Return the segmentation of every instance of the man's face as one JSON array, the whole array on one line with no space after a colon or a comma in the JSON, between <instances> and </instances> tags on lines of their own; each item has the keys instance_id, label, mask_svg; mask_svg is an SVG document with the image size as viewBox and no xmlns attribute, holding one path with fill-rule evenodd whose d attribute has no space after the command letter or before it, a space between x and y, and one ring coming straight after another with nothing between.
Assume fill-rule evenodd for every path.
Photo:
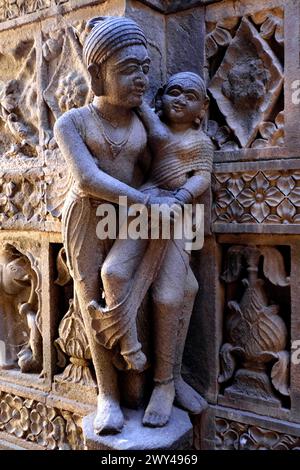
<instances>
[{"instance_id":1,"label":"man's face","mask_svg":"<svg viewBox=\"0 0 300 470\"><path fill-rule=\"evenodd\" d=\"M148 85L148 76L150 61L146 48L142 45L134 45L125 47L118 51L110 58L106 62L103 67L105 83L104 91L104 95L108 101L112 104L128 108L134 108L141 105L143 97Z\"/></svg>"}]
</instances>

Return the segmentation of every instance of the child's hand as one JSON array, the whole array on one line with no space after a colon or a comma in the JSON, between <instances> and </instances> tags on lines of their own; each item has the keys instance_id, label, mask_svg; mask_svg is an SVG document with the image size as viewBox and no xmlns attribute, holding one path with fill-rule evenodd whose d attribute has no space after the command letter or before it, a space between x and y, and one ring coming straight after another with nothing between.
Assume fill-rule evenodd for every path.
<instances>
[{"instance_id":1,"label":"child's hand","mask_svg":"<svg viewBox=\"0 0 300 470\"><path fill-rule=\"evenodd\" d=\"M142 104L138 107L136 109L137 114L140 116L142 116L149 113L149 112L153 112L152 108L143 100Z\"/></svg>"}]
</instances>

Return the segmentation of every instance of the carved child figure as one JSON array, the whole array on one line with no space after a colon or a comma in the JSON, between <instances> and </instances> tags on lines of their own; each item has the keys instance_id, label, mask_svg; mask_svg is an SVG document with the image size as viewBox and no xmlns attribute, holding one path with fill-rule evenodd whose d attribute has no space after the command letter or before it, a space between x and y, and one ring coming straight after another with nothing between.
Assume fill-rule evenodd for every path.
<instances>
[{"instance_id":1,"label":"carved child figure","mask_svg":"<svg viewBox=\"0 0 300 470\"><path fill-rule=\"evenodd\" d=\"M185 249L185 240L160 240L160 247L156 246L148 256L149 263L145 265L146 253L153 241L141 240L117 239L103 265L101 274L107 307L103 309L95 302L90 303L90 308L99 313L99 321L95 325L98 330L97 338L109 348L119 338L120 352L125 361L127 369L142 371L146 365L146 358L137 337L136 320L137 311L143 296L152 284L152 294L154 317L155 356L154 377L155 387L143 421L146 426L164 426L169 419L175 394L180 405L190 410L192 405L188 403L188 396L191 401L196 400L193 410L200 412L204 405L205 401L182 380L180 372L183 350L188 326L198 285L189 265L189 254ZM178 214L176 203L183 204L191 203L209 188L212 168L213 147L210 140L200 128L208 103L205 84L199 75L189 72L173 75L160 94L157 104L160 114L155 114L145 103L139 108L138 113L148 132L148 137L153 156L149 181L140 189L150 196L174 198L173 211ZM155 263L157 268L152 277L148 272ZM174 372L175 364L177 369L176 379L174 384ZM140 282L144 286L139 289Z\"/></svg>"}]
</instances>

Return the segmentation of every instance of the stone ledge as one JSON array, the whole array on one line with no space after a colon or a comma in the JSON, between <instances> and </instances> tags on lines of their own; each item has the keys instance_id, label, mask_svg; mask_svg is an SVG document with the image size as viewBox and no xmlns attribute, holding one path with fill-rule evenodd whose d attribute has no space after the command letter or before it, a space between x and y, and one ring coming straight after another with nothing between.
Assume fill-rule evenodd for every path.
<instances>
[{"instance_id":1,"label":"stone ledge","mask_svg":"<svg viewBox=\"0 0 300 470\"><path fill-rule=\"evenodd\" d=\"M154 428L146 427L142 425L143 410L135 410L123 409L125 417L125 425L122 432L116 435L107 435L99 436L94 433L93 424L95 414L91 414L83 419L82 426L85 443L88 450L176 450L191 449L193 429L191 422L187 413L173 406L172 414L169 422L164 428Z\"/></svg>"}]
</instances>

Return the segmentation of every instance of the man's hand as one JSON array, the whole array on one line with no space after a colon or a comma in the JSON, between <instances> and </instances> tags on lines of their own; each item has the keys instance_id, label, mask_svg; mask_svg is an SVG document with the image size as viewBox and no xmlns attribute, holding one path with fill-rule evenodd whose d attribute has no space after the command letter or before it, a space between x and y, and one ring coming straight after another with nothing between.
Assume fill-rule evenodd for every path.
<instances>
[{"instance_id":1,"label":"man's hand","mask_svg":"<svg viewBox=\"0 0 300 470\"><path fill-rule=\"evenodd\" d=\"M155 218L155 220L161 220L174 222L182 217L182 206L178 200L174 197L161 197L151 196L148 202L148 214L151 219Z\"/></svg>"}]
</instances>

